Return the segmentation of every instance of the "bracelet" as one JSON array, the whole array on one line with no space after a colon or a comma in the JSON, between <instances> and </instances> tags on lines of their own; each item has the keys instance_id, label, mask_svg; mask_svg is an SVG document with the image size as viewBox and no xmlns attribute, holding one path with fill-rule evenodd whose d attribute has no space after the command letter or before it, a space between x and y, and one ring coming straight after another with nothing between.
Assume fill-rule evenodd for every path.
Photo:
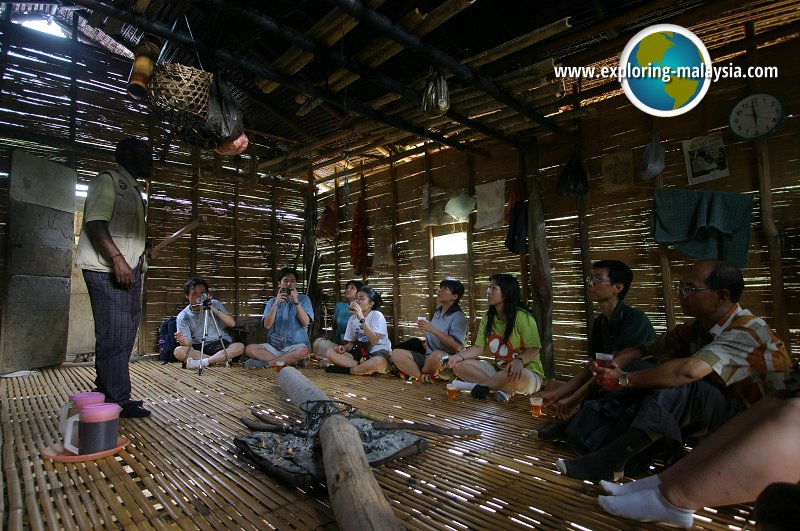
<instances>
[{"instance_id":1,"label":"bracelet","mask_svg":"<svg viewBox=\"0 0 800 531\"><path fill-rule=\"evenodd\" d=\"M117 254L112 256L109 260L112 260L118 256L123 256L123 253L119 253Z\"/></svg>"},{"instance_id":2,"label":"bracelet","mask_svg":"<svg viewBox=\"0 0 800 531\"><path fill-rule=\"evenodd\" d=\"M458 353L455 354L459 356L462 358L462 361L465 361L465 357L462 355L464 354Z\"/></svg>"}]
</instances>

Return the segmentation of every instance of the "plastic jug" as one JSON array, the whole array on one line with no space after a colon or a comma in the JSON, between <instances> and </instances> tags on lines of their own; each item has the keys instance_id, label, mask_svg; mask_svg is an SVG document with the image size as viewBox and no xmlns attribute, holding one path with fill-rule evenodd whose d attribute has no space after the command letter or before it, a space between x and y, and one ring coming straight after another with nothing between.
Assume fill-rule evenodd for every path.
<instances>
[{"instance_id":1,"label":"plastic jug","mask_svg":"<svg viewBox=\"0 0 800 531\"><path fill-rule=\"evenodd\" d=\"M66 440L66 423L68 418L78 414L81 408L93 404L102 404L105 400L105 395L100 392L80 392L70 396L69 401L62 406L59 415L59 430L63 438ZM71 441L73 445L77 445L77 440Z\"/></svg>"},{"instance_id":2,"label":"plastic jug","mask_svg":"<svg viewBox=\"0 0 800 531\"><path fill-rule=\"evenodd\" d=\"M101 452L112 449L117 446L120 406L114 403L105 403L84 406L79 413L68 418L64 443L65 449L75 454L85 455ZM78 445L73 444L74 435L77 430L78 436Z\"/></svg>"}]
</instances>

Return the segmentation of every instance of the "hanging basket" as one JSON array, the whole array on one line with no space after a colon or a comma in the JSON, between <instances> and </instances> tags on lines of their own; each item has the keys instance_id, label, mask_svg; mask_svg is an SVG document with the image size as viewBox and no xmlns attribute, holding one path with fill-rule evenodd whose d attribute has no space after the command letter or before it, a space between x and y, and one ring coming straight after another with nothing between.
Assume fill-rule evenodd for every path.
<instances>
[{"instance_id":1,"label":"hanging basket","mask_svg":"<svg viewBox=\"0 0 800 531\"><path fill-rule=\"evenodd\" d=\"M208 115L209 88L213 78L213 73L180 64L161 63L155 66L149 89L150 106L157 115L171 124L178 136L192 145L206 148L215 146L215 139L204 128Z\"/></svg>"}]
</instances>

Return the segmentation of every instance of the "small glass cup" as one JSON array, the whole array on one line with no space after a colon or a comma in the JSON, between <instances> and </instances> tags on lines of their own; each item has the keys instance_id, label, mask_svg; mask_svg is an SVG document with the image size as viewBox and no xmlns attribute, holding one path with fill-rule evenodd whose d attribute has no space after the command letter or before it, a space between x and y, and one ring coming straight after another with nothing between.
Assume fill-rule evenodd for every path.
<instances>
[{"instance_id":1,"label":"small glass cup","mask_svg":"<svg viewBox=\"0 0 800 531\"><path fill-rule=\"evenodd\" d=\"M285 365L285 363L283 360L279 360L275 362L275 366L278 373L280 372Z\"/></svg>"},{"instance_id":2,"label":"small glass cup","mask_svg":"<svg viewBox=\"0 0 800 531\"><path fill-rule=\"evenodd\" d=\"M613 354L605 353L596 353L595 356L596 362L599 367L610 368L613 360Z\"/></svg>"},{"instance_id":3,"label":"small glass cup","mask_svg":"<svg viewBox=\"0 0 800 531\"><path fill-rule=\"evenodd\" d=\"M531 412L532 416L539 417L542 413L542 409L543 399L538 397L530 397Z\"/></svg>"},{"instance_id":4,"label":"small glass cup","mask_svg":"<svg viewBox=\"0 0 800 531\"><path fill-rule=\"evenodd\" d=\"M448 399L451 400L455 400L458 392L458 389L455 384L447 384L446 388L447 388Z\"/></svg>"}]
</instances>

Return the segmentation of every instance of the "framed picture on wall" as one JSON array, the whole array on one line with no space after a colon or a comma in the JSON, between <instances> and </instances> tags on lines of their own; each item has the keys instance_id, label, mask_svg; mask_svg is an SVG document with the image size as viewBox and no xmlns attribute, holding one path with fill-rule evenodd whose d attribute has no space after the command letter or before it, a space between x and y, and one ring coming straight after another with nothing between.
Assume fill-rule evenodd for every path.
<instances>
[{"instance_id":1,"label":"framed picture on wall","mask_svg":"<svg viewBox=\"0 0 800 531\"><path fill-rule=\"evenodd\" d=\"M726 153L721 135L717 134L692 138L682 142L689 186L729 176L729 170Z\"/></svg>"},{"instance_id":2,"label":"framed picture on wall","mask_svg":"<svg viewBox=\"0 0 800 531\"><path fill-rule=\"evenodd\" d=\"M601 159L604 188L604 193L610 193L633 185L634 181L634 175L632 151L628 150L605 155Z\"/></svg>"}]
</instances>

